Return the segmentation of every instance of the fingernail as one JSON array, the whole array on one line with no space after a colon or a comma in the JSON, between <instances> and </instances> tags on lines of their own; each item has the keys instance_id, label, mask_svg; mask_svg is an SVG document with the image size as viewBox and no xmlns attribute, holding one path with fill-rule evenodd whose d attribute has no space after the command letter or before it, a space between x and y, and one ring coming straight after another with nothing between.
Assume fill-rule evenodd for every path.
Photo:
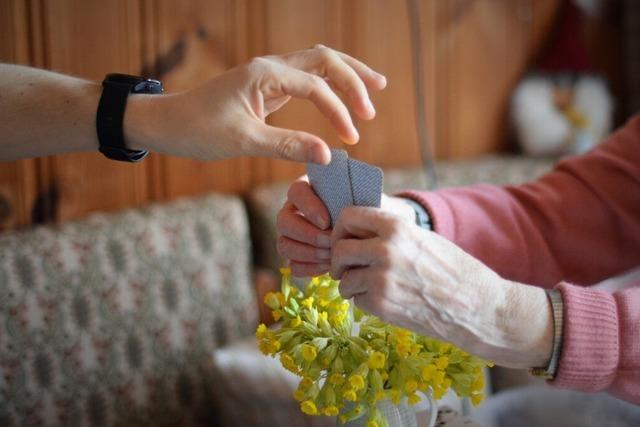
<instances>
[{"instance_id":1,"label":"fingernail","mask_svg":"<svg viewBox=\"0 0 640 427\"><path fill-rule=\"evenodd\" d=\"M315 164L326 165L330 163L331 159L331 153L328 149L326 150L322 149L317 149L314 147L310 147L310 162Z\"/></svg>"},{"instance_id":2,"label":"fingernail","mask_svg":"<svg viewBox=\"0 0 640 427\"><path fill-rule=\"evenodd\" d=\"M324 216L318 215L320 216L316 216L314 223L320 228L324 230L325 229L329 226L329 222Z\"/></svg>"},{"instance_id":3,"label":"fingernail","mask_svg":"<svg viewBox=\"0 0 640 427\"><path fill-rule=\"evenodd\" d=\"M319 260L330 260L331 258L331 251L327 249L317 249L316 251L316 255Z\"/></svg>"},{"instance_id":4,"label":"fingernail","mask_svg":"<svg viewBox=\"0 0 640 427\"><path fill-rule=\"evenodd\" d=\"M352 144L356 144L358 142L359 138L359 134L354 125L351 128L351 137L350 137L348 142Z\"/></svg>"},{"instance_id":5,"label":"fingernail","mask_svg":"<svg viewBox=\"0 0 640 427\"><path fill-rule=\"evenodd\" d=\"M370 99L367 98L365 101L365 105L373 117L376 113L376 111Z\"/></svg>"},{"instance_id":6,"label":"fingernail","mask_svg":"<svg viewBox=\"0 0 640 427\"><path fill-rule=\"evenodd\" d=\"M331 244L330 238L328 235L324 234L320 234L317 238L317 243L319 247L324 248L330 248Z\"/></svg>"}]
</instances>

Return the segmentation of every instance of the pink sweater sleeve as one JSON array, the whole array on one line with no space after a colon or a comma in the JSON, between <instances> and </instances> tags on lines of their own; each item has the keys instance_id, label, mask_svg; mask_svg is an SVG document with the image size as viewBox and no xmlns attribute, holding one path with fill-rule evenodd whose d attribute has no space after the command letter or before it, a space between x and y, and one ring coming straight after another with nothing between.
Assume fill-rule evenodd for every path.
<instances>
[{"instance_id":1,"label":"pink sweater sleeve","mask_svg":"<svg viewBox=\"0 0 640 427\"><path fill-rule=\"evenodd\" d=\"M557 377L552 383L559 386L587 391L606 390L640 405L640 285L614 294L584 287L640 265L640 116L636 116L624 127L589 153L561 161L553 171L534 182L519 186L501 187L482 185L464 188L447 189L431 193L411 191L400 194L422 203L431 216L435 231L446 237L508 279L545 287L558 286L562 293L565 310L564 343Z\"/></svg>"}]
</instances>

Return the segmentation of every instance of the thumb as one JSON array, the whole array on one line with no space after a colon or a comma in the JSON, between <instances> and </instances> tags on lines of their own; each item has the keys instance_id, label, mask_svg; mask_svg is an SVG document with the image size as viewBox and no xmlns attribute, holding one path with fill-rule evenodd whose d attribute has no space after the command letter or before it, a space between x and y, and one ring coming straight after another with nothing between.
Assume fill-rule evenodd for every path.
<instances>
[{"instance_id":1,"label":"thumb","mask_svg":"<svg viewBox=\"0 0 640 427\"><path fill-rule=\"evenodd\" d=\"M310 133L280 128L264 124L260 124L255 131L254 143L248 154L259 156L273 157L300 162L309 162L326 165L330 162L331 154L328 146L322 139Z\"/></svg>"}]
</instances>

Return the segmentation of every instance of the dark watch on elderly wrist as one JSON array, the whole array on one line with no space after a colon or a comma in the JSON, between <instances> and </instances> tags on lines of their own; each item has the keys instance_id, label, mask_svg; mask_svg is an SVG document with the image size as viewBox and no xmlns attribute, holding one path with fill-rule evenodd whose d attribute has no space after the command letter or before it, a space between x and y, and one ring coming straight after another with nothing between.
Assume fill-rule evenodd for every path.
<instances>
[{"instance_id":1,"label":"dark watch on elderly wrist","mask_svg":"<svg viewBox=\"0 0 640 427\"><path fill-rule=\"evenodd\" d=\"M99 151L109 159L128 162L138 162L148 155L148 150L132 150L128 148L124 137L123 124L127 100L130 94L159 94L164 91L160 81L123 74L108 74L102 83L103 89L96 115L96 127L99 143Z\"/></svg>"}]
</instances>

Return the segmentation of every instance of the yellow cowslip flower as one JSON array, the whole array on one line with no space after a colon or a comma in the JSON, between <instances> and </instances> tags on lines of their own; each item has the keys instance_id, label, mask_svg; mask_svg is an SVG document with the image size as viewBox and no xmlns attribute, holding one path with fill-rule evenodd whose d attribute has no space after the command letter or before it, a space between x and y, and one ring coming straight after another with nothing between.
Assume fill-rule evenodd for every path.
<instances>
[{"instance_id":1,"label":"yellow cowslip flower","mask_svg":"<svg viewBox=\"0 0 640 427\"><path fill-rule=\"evenodd\" d=\"M268 341L261 341L258 343L258 347L261 353L266 356L270 354L269 351Z\"/></svg>"},{"instance_id":2,"label":"yellow cowslip flower","mask_svg":"<svg viewBox=\"0 0 640 427\"><path fill-rule=\"evenodd\" d=\"M264 303L272 309L274 310L282 307L286 305L286 301L283 294L280 292L268 292L264 298Z\"/></svg>"},{"instance_id":3,"label":"yellow cowslip flower","mask_svg":"<svg viewBox=\"0 0 640 427\"><path fill-rule=\"evenodd\" d=\"M261 342L260 349L263 354L268 355L275 355L280 348L280 342L276 340L271 340L269 341L265 341Z\"/></svg>"},{"instance_id":4,"label":"yellow cowslip flower","mask_svg":"<svg viewBox=\"0 0 640 427\"><path fill-rule=\"evenodd\" d=\"M409 405L413 406L421 401L421 397L415 393L412 393L408 395L408 401Z\"/></svg>"},{"instance_id":5,"label":"yellow cowslip flower","mask_svg":"<svg viewBox=\"0 0 640 427\"><path fill-rule=\"evenodd\" d=\"M431 364L424 366L421 368L421 372L422 378L426 381L430 381L433 377L433 375L437 372L437 368L434 364Z\"/></svg>"},{"instance_id":6,"label":"yellow cowslip flower","mask_svg":"<svg viewBox=\"0 0 640 427\"><path fill-rule=\"evenodd\" d=\"M352 388L357 391L362 389L365 387L365 383L364 379L361 375L355 374L357 375L353 375L349 378L349 382Z\"/></svg>"},{"instance_id":7,"label":"yellow cowslip flower","mask_svg":"<svg viewBox=\"0 0 640 427\"><path fill-rule=\"evenodd\" d=\"M299 315L297 315L296 318L291 319L290 326L295 328L295 327L299 326L302 322L302 321Z\"/></svg>"},{"instance_id":8,"label":"yellow cowslip flower","mask_svg":"<svg viewBox=\"0 0 640 427\"><path fill-rule=\"evenodd\" d=\"M291 372L295 374L299 374L299 370L295 362L292 357L288 354L283 352L280 356L280 361L283 367Z\"/></svg>"},{"instance_id":9,"label":"yellow cowslip flower","mask_svg":"<svg viewBox=\"0 0 640 427\"><path fill-rule=\"evenodd\" d=\"M317 415L318 413L317 407L313 401L308 400L303 402L302 402L300 406L302 411L306 414L311 415Z\"/></svg>"},{"instance_id":10,"label":"yellow cowslip flower","mask_svg":"<svg viewBox=\"0 0 640 427\"><path fill-rule=\"evenodd\" d=\"M357 399L357 395L355 390L351 389L347 389L343 394L343 398L349 401L355 402Z\"/></svg>"},{"instance_id":11,"label":"yellow cowslip flower","mask_svg":"<svg viewBox=\"0 0 640 427\"><path fill-rule=\"evenodd\" d=\"M309 362L310 362L316 359L317 355L317 351L315 347L313 345L309 344L302 344L301 348L301 352L303 359Z\"/></svg>"},{"instance_id":12,"label":"yellow cowslip flower","mask_svg":"<svg viewBox=\"0 0 640 427\"><path fill-rule=\"evenodd\" d=\"M474 381L471 387L472 391L481 391L484 387L484 375L482 374L480 374Z\"/></svg>"},{"instance_id":13,"label":"yellow cowslip flower","mask_svg":"<svg viewBox=\"0 0 640 427\"><path fill-rule=\"evenodd\" d=\"M331 325L327 319L327 316L322 315L327 313L325 312L321 312L318 318L318 327L324 336L333 336L334 334L333 330Z\"/></svg>"},{"instance_id":14,"label":"yellow cowslip flower","mask_svg":"<svg viewBox=\"0 0 640 427\"><path fill-rule=\"evenodd\" d=\"M374 351L369 357L368 363L368 367L371 369L380 369L384 368L386 358L383 352Z\"/></svg>"},{"instance_id":15,"label":"yellow cowslip flower","mask_svg":"<svg viewBox=\"0 0 640 427\"><path fill-rule=\"evenodd\" d=\"M343 422L352 420L369 410L367 427L381 427L384 422L375 406L377 401L386 398L397 404L405 397L411 406L421 400L417 391L432 392L437 400L451 388L470 398L475 405L481 401L484 381L481 370L490 363L474 357L457 348L436 339L421 336L408 330L393 326L365 312L355 309L352 316L350 303L341 298L338 287L340 283L325 275L313 278L303 292L290 282L291 270L285 267L282 272L281 292L273 292L265 296L265 304L270 306L274 317L282 323L280 330L271 330L261 323L255 333L261 352L272 357L277 355L284 368L302 377L293 395L304 414L338 416ZM353 333L352 325L356 321L360 326L358 335ZM344 406L348 401L354 404Z\"/></svg>"},{"instance_id":16,"label":"yellow cowslip flower","mask_svg":"<svg viewBox=\"0 0 640 427\"><path fill-rule=\"evenodd\" d=\"M451 386L452 382L452 380L448 377L444 379L441 385L443 388L447 389Z\"/></svg>"},{"instance_id":17,"label":"yellow cowslip flower","mask_svg":"<svg viewBox=\"0 0 640 427\"><path fill-rule=\"evenodd\" d=\"M415 392L417 390L418 386L418 384L416 380L410 379L405 384L405 391L410 394Z\"/></svg>"},{"instance_id":18,"label":"yellow cowslip flower","mask_svg":"<svg viewBox=\"0 0 640 427\"><path fill-rule=\"evenodd\" d=\"M298 386L299 389L306 390L310 388L314 383L313 379L309 377L304 377L300 382Z\"/></svg>"},{"instance_id":19,"label":"yellow cowslip flower","mask_svg":"<svg viewBox=\"0 0 640 427\"><path fill-rule=\"evenodd\" d=\"M432 383L435 385L441 385L443 382L445 377L445 373L442 371L437 371L433 374L432 379Z\"/></svg>"},{"instance_id":20,"label":"yellow cowslip flower","mask_svg":"<svg viewBox=\"0 0 640 427\"><path fill-rule=\"evenodd\" d=\"M422 349L422 346L419 344L413 344L411 348L411 354L414 355L418 355Z\"/></svg>"},{"instance_id":21,"label":"yellow cowslip flower","mask_svg":"<svg viewBox=\"0 0 640 427\"><path fill-rule=\"evenodd\" d=\"M449 364L449 360L447 356L442 356L438 358L437 358L435 362L436 367L440 370L442 370L446 369Z\"/></svg>"},{"instance_id":22,"label":"yellow cowslip flower","mask_svg":"<svg viewBox=\"0 0 640 427\"><path fill-rule=\"evenodd\" d=\"M265 324L261 323L258 327L256 331L256 338L259 339L263 339L266 335L268 332L268 330Z\"/></svg>"},{"instance_id":23,"label":"yellow cowslip flower","mask_svg":"<svg viewBox=\"0 0 640 427\"><path fill-rule=\"evenodd\" d=\"M343 376L341 374L335 373L334 373L328 379L330 383L335 385L339 385L343 384L345 380Z\"/></svg>"},{"instance_id":24,"label":"yellow cowslip flower","mask_svg":"<svg viewBox=\"0 0 640 427\"><path fill-rule=\"evenodd\" d=\"M477 406L481 403L484 398L484 395L481 393L477 393L479 394L472 394L471 399L473 406Z\"/></svg>"},{"instance_id":25,"label":"yellow cowslip flower","mask_svg":"<svg viewBox=\"0 0 640 427\"><path fill-rule=\"evenodd\" d=\"M340 312L338 313L333 314L329 317L329 321L332 326L336 327L342 324L346 317L345 313Z\"/></svg>"},{"instance_id":26,"label":"yellow cowslip flower","mask_svg":"<svg viewBox=\"0 0 640 427\"><path fill-rule=\"evenodd\" d=\"M323 414L326 416L337 416L339 413L339 409L335 406L329 406L323 409Z\"/></svg>"},{"instance_id":27,"label":"yellow cowslip flower","mask_svg":"<svg viewBox=\"0 0 640 427\"><path fill-rule=\"evenodd\" d=\"M284 267L279 269L280 273L283 277L283 278L287 278L291 276L291 269L288 267Z\"/></svg>"}]
</instances>

